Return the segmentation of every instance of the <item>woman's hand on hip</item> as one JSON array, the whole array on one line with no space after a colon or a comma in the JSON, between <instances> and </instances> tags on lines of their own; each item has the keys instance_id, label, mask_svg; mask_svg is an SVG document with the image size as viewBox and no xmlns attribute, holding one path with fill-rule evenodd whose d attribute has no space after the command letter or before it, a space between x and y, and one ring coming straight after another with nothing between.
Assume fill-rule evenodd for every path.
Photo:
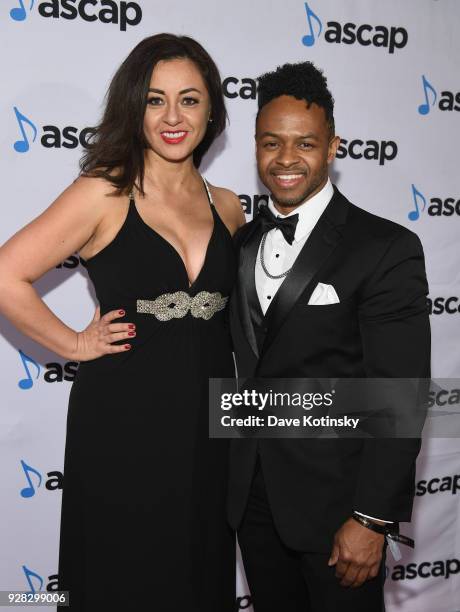
<instances>
[{"instance_id":1,"label":"woman's hand on hip","mask_svg":"<svg viewBox=\"0 0 460 612\"><path fill-rule=\"evenodd\" d=\"M77 333L77 341L76 354L74 358L77 361L85 361L95 359L104 355L124 352L130 349L131 345L129 342L121 344L113 344L114 342L132 339L136 334L134 323L115 323L112 321L125 316L125 310L114 310L108 312L101 317L99 305L96 309L93 319L86 329Z\"/></svg>"}]
</instances>

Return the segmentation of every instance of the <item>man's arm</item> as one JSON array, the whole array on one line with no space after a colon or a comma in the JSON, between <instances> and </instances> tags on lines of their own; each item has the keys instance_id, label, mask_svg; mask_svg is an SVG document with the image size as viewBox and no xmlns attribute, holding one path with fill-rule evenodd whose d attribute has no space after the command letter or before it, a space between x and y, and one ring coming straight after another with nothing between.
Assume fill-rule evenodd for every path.
<instances>
[{"instance_id":1,"label":"man's arm","mask_svg":"<svg viewBox=\"0 0 460 612\"><path fill-rule=\"evenodd\" d=\"M422 245L416 235L402 228L389 245L363 290L359 313L365 373L368 378L430 378L430 329L427 302L428 289ZM381 517L389 521L410 521L414 493L415 477L415 463L421 444L420 439L373 438L365 441L361 459L353 507L368 516ZM336 574L344 586L360 586L364 581L377 575L385 538L350 519L337 531L329 564L336 565Z\"/></svg>"},{"instance_id":2,"label":"man's arm","mask_svg":"<svg viewBox=\"0 0 460 612\"><path fill-rule=\"evenodd\" d=\"M401 232L390 245L364 290L359 314L366 376L370 378L430 378L430 328L427 301L428 290L422 246L417 236L406 230ZM382 438L365 440L354 503L354 507L364 514L394 521L410 521L415 483L415 462L421 443L418 438L405 439Z\"/></svg>"}]
</instances>

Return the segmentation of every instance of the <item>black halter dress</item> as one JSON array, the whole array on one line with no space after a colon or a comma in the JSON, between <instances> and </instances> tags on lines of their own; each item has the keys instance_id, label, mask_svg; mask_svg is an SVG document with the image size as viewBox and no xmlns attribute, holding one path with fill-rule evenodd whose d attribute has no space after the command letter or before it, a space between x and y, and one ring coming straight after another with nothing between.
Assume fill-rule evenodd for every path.
<instances>
[{"instance_id":1,"label":"black halter dress","mask_svg":"<svg viewBox=\"0 0 460 612\"><path fill-rule=\"evenodd\" d=\"M86 263L103 314L122 307L127 314L119 320L137 324L131 350L81 363L71 390L67 424L59 565L60 589L70 591L71 612L97 612L116 609L168 612L233 612L235 603L235 542L226 522L225 503L227 480L227 441L208 438L208 377L234 377L234 367L225 308L235 279L236 263L231 236L217 213L206 185L214 226L201 272L190 287L184 263L175 248L142 219L132 197L124 224L113 241Z\"/></svg>"}]
</instances>

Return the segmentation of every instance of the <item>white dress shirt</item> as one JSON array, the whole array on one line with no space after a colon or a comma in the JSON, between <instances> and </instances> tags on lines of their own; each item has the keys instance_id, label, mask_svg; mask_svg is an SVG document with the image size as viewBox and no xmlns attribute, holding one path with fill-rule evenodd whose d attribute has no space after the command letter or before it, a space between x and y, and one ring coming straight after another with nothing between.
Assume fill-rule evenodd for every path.
<instances>
[{"instance_id":1,"label":"white dress shirt","mask_svg":"<svg viewBox=\"0 0 460 612\"><path fill-rule=\"evenodd\" d=\"M334 193L332 183L328 177L327 183L318 193L300 205L294 210L285 216L276 209L271 196L268 205L269 209L275 216L284 218L298 213L299 217L292 246L286 241L281 230L275 228L267 232L264 248L264 263L271 275L278 276L291 268L319 219L329 203ZM264 314L273 300L279 288L286 277L272 279L266 275L262 267L260 258L261 246L260 244L255 267L255 281L256 289L261 308ZM378 520L383 520L356 512L367 518ZM384 521L389 523L393 521Z\"/></svg>"},{"instance_id":2,"label":"white dress shirt","mask_svg":"<svg viewBox=\"0 0 460 612\"><path fill-rule=\"evenodd\" d=\"M280 229L274 228L267 233L264 250L264 258L265 266L272 275L276 276L291 268L323 212L333 196L333 187L329 178L326 185L315 195L299 206L289 214L284 215L277 210L271 198L269 200L268 207L275 217L287 217L298 214L299 218L296 228L294 240L290 246ZM263 270L260 259L260 251L260 245L255 268L255 281L258 298L264 315L285 278L273 279L269 278Z\"/></svg>"}]
</instances>

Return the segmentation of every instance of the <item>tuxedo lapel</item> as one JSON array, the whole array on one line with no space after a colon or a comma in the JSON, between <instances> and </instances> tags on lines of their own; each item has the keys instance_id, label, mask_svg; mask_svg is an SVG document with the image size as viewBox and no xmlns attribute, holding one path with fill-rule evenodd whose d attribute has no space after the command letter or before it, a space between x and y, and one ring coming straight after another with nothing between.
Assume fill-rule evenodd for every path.
<instances>
[{"instance_id":1,"label":"tuxedo lapel","mask_svg":"<svg viewBox=\"0 0 460 612\"><path fill-rule=\"evenodd\" d=\"M254 323L258 324L262 321L263 315L257 295L255 283L255 264L259 246L262 236L259 220L255 219L253 228L241 245L239 253L239 265L237 289L238 303L238 307L241 324L250 345L255 355L259 358L259 352L254 327Z\"/></svg>"},{"instance_id":2,"label":"tuxedo lapel","mask_svg":"<svg viewBox=\"0 0 460 612\"><path fill-rule=\"evenodd\" d=\"M320 268L336 247L342 236L341 227L345 222L348 206L348 202L334 186L334 195L306 242L289 273L278 290L274 299L265 315L265 327L267 331L262 353L266 353L279 331L288 314L299 298L306 289Z\"/></svg>"}]
</instances>

